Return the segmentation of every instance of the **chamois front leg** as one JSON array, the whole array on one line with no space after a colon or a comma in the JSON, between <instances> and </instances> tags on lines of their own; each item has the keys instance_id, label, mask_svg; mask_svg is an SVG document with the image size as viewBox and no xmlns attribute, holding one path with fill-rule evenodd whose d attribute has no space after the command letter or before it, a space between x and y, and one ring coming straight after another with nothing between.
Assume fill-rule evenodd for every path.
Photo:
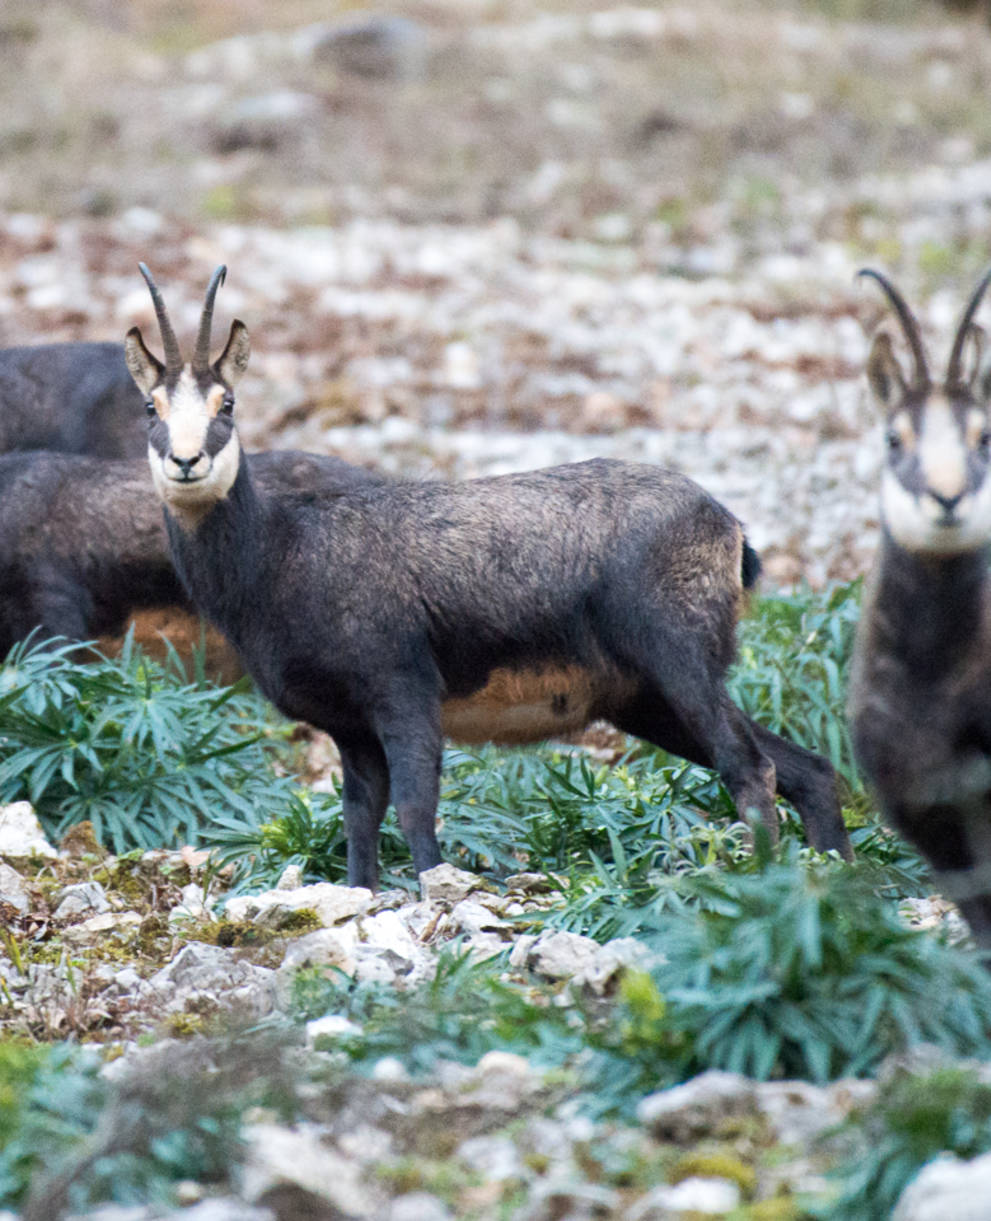
<instances>
[{"instance_id":1,"label":"chamois front leg","mask_svg":"<svg viewBox=\"0 0 991 1221\"><path fill-rule=\"evenodd\" d=\"M760 746L745 715L734 705L720 683L713 680L701 664L691 665L696 660L683 654L681 670L674 681L661 674L648 684L632 706L622 710L616 718L618 728L717 772L731 795L741 819L754 809L775 843L780 835L775 800L776 775L774 761Z\"/></svg>"},{"instance_id":2,"label":"chamois front leg","mask_svg":"<svg viewBox=\"0 0 991 1221\"><path fill-rule=\"evenodd\" d=\"M93 600L87 588L77 580L61 570L57 564L41 559L30 574L31 603L26 624L27 630L36 625L39 629L37 639L41 640L55 636L62 636L69 640L84 640L95 634L88 629L93 615Z\"/></svg>"},{"instance_id":3,"label":"chamois front leg","mask_svg":"<svg viewBox=\"0 0 991 1221\"><path fill-rule=\"evenodd\" d=\"M411 851L415 870L419 874L439 864L442 859L436 835L436 821L442 753L439 699L418 684L395 693L379 716L377 727L388 764L391 798L401 828Z\"/></svg>"},{"instance_id":4,"label":"chamois front leg","mask_svg":"<svg viewBox=\"0 0 991 1221\"><path fill-rule=\"evenodd\" d=\"M366 887L375 891L378 885L378 847L380 827L387 808L389 795L389 774L385 754L380 744L372 736L366 739L337 741L341 757L343 774L342 806L347 843L348 885Z\"/></svg>"},{"instance_id":5,"label":"chamois front leg","mask_svg":"<svg viewBox=\"0 0 991 1221\"><path fill-rule=\"evenodd\" d=\"M892 825L922 853L931 867L936 890L956 904L969 927L977 944L985 951L991 951L991 810L991 792L974 790L954 803L933 803L923 806L902 802L883 807L884 819Z\"/></svg>"}]
</instances>

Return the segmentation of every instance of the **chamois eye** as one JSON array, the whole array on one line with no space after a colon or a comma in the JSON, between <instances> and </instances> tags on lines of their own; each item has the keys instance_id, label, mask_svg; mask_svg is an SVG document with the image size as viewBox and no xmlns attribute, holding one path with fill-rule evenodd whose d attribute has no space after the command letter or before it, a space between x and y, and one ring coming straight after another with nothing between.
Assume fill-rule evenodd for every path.
<instances>
[{"instance_id":1,"label":"chamois eye","mask_svg":"<svg viewBox=\"0 0 991 1221\"><path fill-rule=\"evenodd\" d=\"M146 412L149 417L154 417L156 414L156 410L154 402L149 399L144 404Z\"/></svg>"},{"instance_id":2,"label":"chamois eye","mask_svg":"<svg viewBox=\"0 0 991 1221\"><path fill-rule=\"evenodd\" d=\"M991 450L991 428L985 427L981 432L978 438L977 447L982 454L987 455Z\"/></svg>"},{"instance_id":3,"label":"chamois eye","mask_svg":"<svg viewBox=\"0 0 991 1221\"><path fill-rule=\"evenodd\" d=\"M902 447L902 439L899 433L893 429L888 429L885 439L887 448L890 453L896 453L900 451Z\"/></svg>"},{"instance_id":4,"label":"chamois eye","mask_svg":"<svg viewBox=\"0 0 991 1221\"><path fill-rule=\"evenodd\" d=\"M235 401L233 393L227 392L222 399L221 410L226 414L231 414L233 410Z\"/></svg>"}]
</instances>

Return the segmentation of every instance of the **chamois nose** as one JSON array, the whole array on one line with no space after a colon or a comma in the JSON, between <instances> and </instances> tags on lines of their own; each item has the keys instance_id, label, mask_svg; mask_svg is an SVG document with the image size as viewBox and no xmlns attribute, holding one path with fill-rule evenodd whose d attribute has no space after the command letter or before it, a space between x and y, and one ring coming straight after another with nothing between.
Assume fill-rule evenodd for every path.
<instances>
[{"instance_id":1,"label":"chamois nose","mask_svg":"<svg viewBox=\"0 0 991 1221\"><path fill-rule=\"evenodd\" d=\"M930 489L929 494L943 509L946 516L952 516L954 510L964 496L962 492L952 496L945 496Z\"/></svg>"},{"instance_id":2,"label":"chamois nose","mask_svg":"<svg viewBox=\"0 0 991 1221\"><path fill-rule=\"evenodd\" d=\"M169 458L180 470L184 479L189 478L193 468L205 454L201 449L193 458L180 458L172 453L169 454Z\"/></svg>"}]
</instances>

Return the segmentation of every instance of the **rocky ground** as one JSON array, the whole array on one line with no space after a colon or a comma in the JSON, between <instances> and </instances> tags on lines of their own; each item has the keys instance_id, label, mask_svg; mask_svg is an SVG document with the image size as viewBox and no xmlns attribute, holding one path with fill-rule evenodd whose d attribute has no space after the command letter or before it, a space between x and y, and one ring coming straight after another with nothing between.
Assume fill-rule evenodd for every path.
<instances>
[{"instance_id":1,"label":"rocky ground","mask_svg":"<svg viewBox=\"0 0 991 1221\"><path fill-rule=\"evenodd\" d=\"M847 1139L834 1133L844 1118L875 1096L876 1083L851 1080L820 1088L800 1081L757 1084L735 1074L715 1072L642 1099L635 1124L597 1123L574 1110L566 1080L508 1052L490 1051L472 1068L441 1060L427 1076L412 1079L401 1062L385 1055L367 1077L344 1073L341 1048L357 1030L347 1018L330 1015L297 1027L271 1024L291 1010L297 973L343 972L357 982L382 981L402 991L433 975L445 946L479 959L505 954L506 978L551 985L559 1002L610 997L624 968L645 964L646 947L629 937L604 944L561 930L526 931L526 919L550 905L543 875L518 874L499 894L484 880L445 864L422 876L422 897L325 884L300 886L299 870L290 867L275 890L252 896L225 896L223 882L204 873L206 854L188 849L107 857L83 824L57 850L47 842L27 802L0 809L0 900L6 928L0 966L4 1029L41 1038L95 1039L114 1051L102 1072L119 1087L121 1098L153 1106L163 1085L194 1108L203 1077L214 1096L249 1072L288 1082L305 1074L304 1122L281 1124L275 1111L258 1108L248 1121L237 1195L218 1196L197 1183L183 1184L184 1209L108 1207L91 1214L93 1221L143 1221L172 1216L208 1221L296 1221L303 1216L391 1221L444 1221L455 1216L540 1221L569 1217L643 1221L698 1215L726 1216L752 1202L747 1218L786 1219L803 1215L794 1201L816 1199L829 1189L826 1174ZM112 1124L65 1174L33 1197L24 1216L29 1221L61 1216L68 1181L121 1134Z\"/></svg>"},{"instance_id":2,"label":"rocky ground","mask_svg":"<svg viewBox=\"0 0 991 1221\"><path fill-rule=\"evenodd\" d=\"M302 1025L285 1019L297 1010L299 978L342 973L357 983L384 983L402 992L432 978L446 949L481 960L502 954L506 979L550 988L557 1004L606 1002L624 970L649 965L646 946L630 937L604 943L550 927L534 933L532 920L552 904L544 875L520 873L501 888L447 864L421 876L422 897L328 884L302 885L298 867L288 868L275 889L254 895L227 895L224 880L206 871L207 854L189 848L112 857L99 848L87 823L72 829L58 850L47 842L30 805L0 807L0 908L6 921L0 967L3 1028L10 1035L94 1041L111 1053L101 1073L118 1088L117 1109L168 1107L183 1116L252 1079L294 1087L303 1117L289 1126L270 1105L246 1115L239 1168L226 1193L193 1181L178 1185L183 1208L108 1206L86 1215L93 1221L297 1221L303 1217L383 1221L611 1219L649 1221L705 1216L792 1221L832 1191L828 1173L852 1146L842 1122L877 1095L875 1081L849 1080L822 1087L799 1081L756 1082L717 1070L641 1099L634 1123L596 1122L576 1109L566 1075L543 1071L518 1054L491 1050L470 1067L442 1059L414 1079L401 1061L385 1054L366 1076L348 1072L344 1047L361 1031L348 1018L331 1014ZM954 1201L981 1198L991 1180L991 1158L965 1163L937 1163L907 1191L899 1221L963 1216ZM103 1151L120 1152L121 1130L110 1115L77 1159L33 1194L22 1221L62 1217L70 1183ZM903 914L914 923L959 920L945 903L915 901Z\"/></svg>"}]
</instances>

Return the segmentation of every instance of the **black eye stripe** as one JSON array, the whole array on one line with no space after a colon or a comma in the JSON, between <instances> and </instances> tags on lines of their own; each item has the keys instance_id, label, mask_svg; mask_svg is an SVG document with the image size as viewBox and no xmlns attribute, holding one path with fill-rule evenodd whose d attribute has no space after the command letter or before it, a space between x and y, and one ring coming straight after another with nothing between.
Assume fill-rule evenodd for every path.
<instances>
[{"instance_id":1,"label":"black eye stripe","mask_svg":"<svg viewBox=\"0 0 991 1221\"><path fill-rule=\"evenodd\" d=\"M233 432L233 421L229 415L221 414L213 418L208 425L204 446L206 453L212 457L221 451L230 439Z\"/></svg>"}]
</instances>

